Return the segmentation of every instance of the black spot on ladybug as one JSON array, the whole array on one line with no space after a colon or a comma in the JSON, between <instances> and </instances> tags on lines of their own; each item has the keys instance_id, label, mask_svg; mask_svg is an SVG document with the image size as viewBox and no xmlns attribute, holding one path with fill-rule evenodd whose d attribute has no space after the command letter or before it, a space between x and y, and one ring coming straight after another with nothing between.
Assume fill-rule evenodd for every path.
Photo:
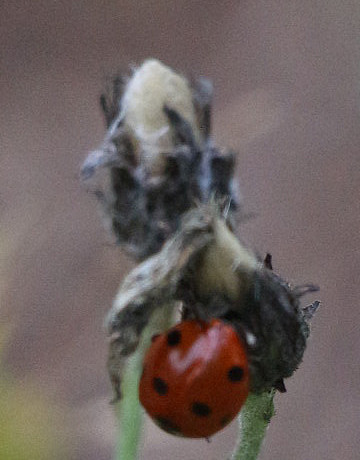
<instances>
[{"instance_id":1,"label":"black spot on ladybug","mask_svg":"<svg viewBox=\"0 0 360 460\"><path fill-rule=\"evenodd\" d=\"M220 421L220 426L223 427L224 427L230 422L231 418L230 416L224 416Z\"/></svg>"},{"instance_id":2,"label":"black spot on ladybug","mask_svg":"<svg viewBox=\"0 0 360 460\"><path fill-rule=\"evenodd\" d=\"M156 392L160 395L165 395L168 391L168 386L166 382L162 379L158 377L154 377L156 378L153 378L153 386Z\"/></svg>"},{"instance_id":3,"label":"black spot on ladybug","mask_svg":"<svg viewBox=\"0 0 360 460\"><path fill-rule=\"evenodd\" d=\"M191 407L191 411L196 415L202 417L208 417L211 413L211 409L207 404L199 402L194 402Z\"/></svg>"},{"instance_id":4,"label":"black spot on ladybug","mask_svg":"<svg viewBox=\"0 0 360 460\"><path fill-rule=\"evenodd\" d=\"M242 380L244 373L243 369L241 367L237 366L233 366L233 367L229 369L228 374L228 379L232 382L238 382Z\"/></svg>"},{"instance_id":5,"label":"black spot on ladybug","mask_svg":"<svg viewBox=\"0 0 360 460\"><path fill-rule=\"evenodd\" d=\"M181 333L179 330L175 329L171 331L170 331L167 336L167 342L169 346L174 346L178 345L181 341Z\"/></svg>"},{"instance_id":6,"label":"black spot on ladybug","mask_svg":"<svg viewBox=\"0 0 360 460\"><path fill-rule=\"evenodd\" d=\"M174 434L181 435L181 432L177 425L170 420L164 417L159 416L159 417L154 418L154 420L158 425L161 428L165 431L171 434Z\"/></svg>"}]
</instances>

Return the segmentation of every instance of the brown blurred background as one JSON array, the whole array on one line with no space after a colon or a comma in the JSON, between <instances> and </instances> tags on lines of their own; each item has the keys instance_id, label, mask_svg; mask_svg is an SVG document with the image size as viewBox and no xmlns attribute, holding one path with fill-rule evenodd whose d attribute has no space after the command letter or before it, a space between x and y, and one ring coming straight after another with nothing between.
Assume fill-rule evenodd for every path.
<instances>
[{"instance_id":1,"label":"brown blurred background","mask_svg":"<svg viewBox=\"0 0 360 460\"><path fill-rule=\"evenodd\" d=\"M109 243L93 199L79 186L78 169L87 152L99 144L105 131L97 100L107 77L152 55L186 74L212 77L215 87L214 134L218 143L238 150L238 174L246 209L258 216L244 225L239 232L261 253L272 252L275 269L296 285L311 281L321 285L319 297L324 304L313 322L313 333L301 369L287 382L288 392L276 398L277 413L269 429L260 460L359 459L360 446L359 324L360 130L360 4L354 0L204 1L120 1L70 0L2 1L0 7L1 35L1 94L0 245L1 331L10 326L2 367L3 375L25 394L21 407L10 410L20 437L30 427L45 424L54 439L51 453L38 455L37 459L110 460L114 446L115 422L109 400L111 391L105 370L106 346L102 323L122 277L132 266L130 260ZM215 436L211 443L173 438L147 423L141 460L223 459L233 447L236 425ZM28 401L42 400L29 415L21 415ZM29 438L43 443L39 432ZM17 458L3 452L0 460Z\"/></svg>"}]
</instances>

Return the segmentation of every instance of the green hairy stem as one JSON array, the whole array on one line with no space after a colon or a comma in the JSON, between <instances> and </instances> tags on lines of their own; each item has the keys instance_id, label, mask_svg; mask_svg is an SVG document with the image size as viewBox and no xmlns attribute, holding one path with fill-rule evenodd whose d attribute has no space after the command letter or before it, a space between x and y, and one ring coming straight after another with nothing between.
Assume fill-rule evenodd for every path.
<instances>
[{"instance_id":1,"label":"green hairy stem","mask_svg":"<svg viewBox=\"0 0 360 460\"><path fill-rule=\"evenodd\" d=\"M231 460L256 460L261 448L262 443L265 436L266 430L274 413L274 407L273 400L275 391L261 393L260 395L250 394L239 416L239 431L237 445L230 459Z\"/></svg>"},{"instance_id":2,"label":"green hairy stem","mask_svg":"<svg viewBox=\"0 0 360 460\"><path fill-rule=\"evenodd\" d=\"M144 346L141 346L129 360L123 375L122 386L123 396L121 400L117 405L117 416L119 427L116 448L116 460L133 460L137 458L142 427L142 422L143 416L141 407L138 398L138 386L141 373L144 350Z\"/></svg>"},{"instance_id":3,"label":"green hairy stem","mask_svg":"<svg viewBox=\"0 0 360 460\"><path fill-rule=\"evenodd\" d=\"M143 424L143 410L140 405L138 394L138 388L143 366L143 359L151 341L151 338L156 331L168 328L170 326L172 318L172 311L166 309L159 313L155 313L151 319L150 323L146 328L136 352L130 357L122 375L122 398L116 405L116 411L118 426L118 431L116 443L115 460L136 460L138 456Z\"/></svg>"}]
</instances>

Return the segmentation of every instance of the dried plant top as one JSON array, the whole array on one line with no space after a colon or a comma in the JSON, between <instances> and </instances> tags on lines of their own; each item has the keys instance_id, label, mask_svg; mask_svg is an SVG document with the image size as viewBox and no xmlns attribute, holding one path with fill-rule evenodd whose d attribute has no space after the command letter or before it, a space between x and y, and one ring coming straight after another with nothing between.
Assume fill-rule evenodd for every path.
<instances>
[{"instance_id":1,"label":"dried plant top","mask_svg":"<svg viewBox=\"0 0 360 460\"><path fill-rule=\"evenodd\" d=\"M200 202L206 203L213 197L228 207L228 219L232 219L233 213L239 204L237 189L233 179L235 159L232 152L216 148L210 137L210 123L212 86L208 80L200 79L191 85L187 80L156 60L148 60L129 78L115 78L111 90L100 98L108 129L101 147L89 155L82 168L82 178L91 184L92 189L102 204L108 223L118 242L140 260L158 251L164 243L178 229L180 216Z\"/></svg>"}]
</instances>

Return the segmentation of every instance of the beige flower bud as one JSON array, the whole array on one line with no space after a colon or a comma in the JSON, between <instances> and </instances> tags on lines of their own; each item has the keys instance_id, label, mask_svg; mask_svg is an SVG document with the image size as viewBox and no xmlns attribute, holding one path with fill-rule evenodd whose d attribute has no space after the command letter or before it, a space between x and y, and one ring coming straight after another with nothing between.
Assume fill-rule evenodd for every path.
<instances>
[{"instance_id":1,"label":"beige flower bud","mask_svg":"<svg viewBox=\"0 0 360 460\"><path fill-rule=\"evenodd\" d=\"M191 89L187 80L156 59L149 59L144 62L134 73L127 85L122 100L122 111L121 115L124 119L124 127L130 134L136 147L138 158L146 164L149 171L156 175L162 173L163 159L161 154L171 152L173 148L172 138L168 119L163 110L165 105L173 109L190 124L196 141L200 141L200 134L197 124Z\"/></svg>"}]
</instances>

